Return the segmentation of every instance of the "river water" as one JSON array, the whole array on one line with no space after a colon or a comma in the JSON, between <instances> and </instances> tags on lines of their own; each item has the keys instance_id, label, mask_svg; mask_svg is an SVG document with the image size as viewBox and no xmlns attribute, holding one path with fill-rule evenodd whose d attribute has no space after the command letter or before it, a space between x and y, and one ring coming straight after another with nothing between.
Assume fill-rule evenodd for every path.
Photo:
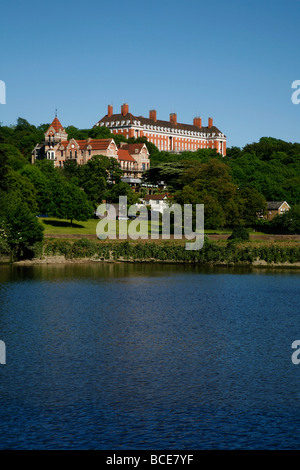
<instances>
[{"instance_id":1,"label":"river water","mask_svg":"<svg viewBox=\"0 0 300 470\"><path fill-rule=\"evenodd\" d=\"M64 449L143 450L254 449L300 449L300 366L292 363L292 342L300 339L300 306L299 271L220 268L199 268L190 266L135 264L95 264L20 267L0 266L0 338L6 344L6 364L0 365L0 449Z\"/></svg>"}]
</instances>

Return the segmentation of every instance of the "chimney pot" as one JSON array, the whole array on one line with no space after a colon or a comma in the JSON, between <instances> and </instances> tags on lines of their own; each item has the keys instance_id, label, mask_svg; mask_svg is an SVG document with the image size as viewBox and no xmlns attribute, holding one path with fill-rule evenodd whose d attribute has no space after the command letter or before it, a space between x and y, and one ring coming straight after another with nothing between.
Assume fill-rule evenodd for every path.
<instances>
[{"instance_id":1,"label":"chimney pot","mask_svg":"<svg viewBox=\"0 0 300 470\"><path fill-rule=\"evenodd\" d=\"M177 123L177 117L176 113L171 113L170 116L170 122L176 125Z\"/></svg>"},{"instance_id":2,"label":"chimney pot","mask_svg":"<svg viewBox=\"0 0 300 470\"><path fill-rule=\"evenodd\" d=\"M193 125L196 126L200 128L202 127L202 121L201 117L195 117L193 121Z\"/></svg>"},{"instance_id":3,"label":"chimney pot","mask_svg":"<svg viewBox=\"0 0 300 470\"><path fill-rule=\"evenodd\" d=\"M156 110L150 110L149 113L149 118L156 122L157 121L157 117Z\"/></svg>"},{"instance_id":4,"label":"chimney pot","mask_svg":"<svg viewBox=\"0 0 300 470\"><path fill-rule=\"evenodd\" d=\"M123 116L126 116L127 115L129 111L129 107L127 103L124 103L122 107L121 105L121 112Z\"/></svg>"}]
</instances>

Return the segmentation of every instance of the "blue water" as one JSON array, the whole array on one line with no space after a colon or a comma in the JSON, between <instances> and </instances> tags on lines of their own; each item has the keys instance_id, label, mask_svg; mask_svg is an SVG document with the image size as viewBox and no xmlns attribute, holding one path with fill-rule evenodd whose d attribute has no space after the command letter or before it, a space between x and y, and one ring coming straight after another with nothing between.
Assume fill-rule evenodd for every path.
<instances>
[{"instance_id":1,"label":"blue water","mask_svg":"<svg viewBox=\"0 0 300 470\"><path fill-rule=\"evenodd\" d=\"M200 269L193 267L111 264L22 267L0 266L0 339L6 343L7 363L0 366L0 449L101 449L105 450L144 449L194 450L201 449L300 449L300 367L291 363L292 342L300 337L299 307L300 303L299 272L225 269Z\"/></svg>"}]
</instances>

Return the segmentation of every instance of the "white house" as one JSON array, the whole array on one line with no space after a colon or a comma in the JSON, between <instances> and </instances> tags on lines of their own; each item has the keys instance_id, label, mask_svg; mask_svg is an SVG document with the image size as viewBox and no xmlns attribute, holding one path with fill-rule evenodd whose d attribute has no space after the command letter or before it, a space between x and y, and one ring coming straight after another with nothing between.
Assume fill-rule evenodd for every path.
<instances>
[{"instance_id":1,"label":"white house","mask_svg":"<svg viewBox=\"0 0 300 470\"><path fill-rule=\"evenodd\" d=\"M149 205L151 206L151 210L155 211L159 211L161 214L169 205L168 200L169 202L169 197L168 193L162 193L160 194L150 194L143 197L142 203L145 205Z\"/></svg>"}]
</instances>

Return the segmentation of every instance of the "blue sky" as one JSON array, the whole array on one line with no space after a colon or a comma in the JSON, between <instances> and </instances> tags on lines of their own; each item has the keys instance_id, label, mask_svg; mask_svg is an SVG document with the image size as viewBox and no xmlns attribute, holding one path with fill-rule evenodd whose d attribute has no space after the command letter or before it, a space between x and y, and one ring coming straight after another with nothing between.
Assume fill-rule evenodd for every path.
<instances>
[{"instance_id":1,"label":"blue sky","mask_svg":"<svg viewBox=\"0 0 300 470\"><path fill-rule=\"evenodd\" d=\"M6 105L0 104L0 121L5 125L14 124L19 116L36 125L52 121L57 107L59 118L64 126L71 125L81 128L91 128L107 111L107 104L112 104L117 113L125 101L133 114L147 116L150 109L156 109L158 119L168 120L170 112L176 112L178 122L192 123L194 117L200 115L205 126L209 115L213 117L215 125L227 135L228 146L236 145L242 147L267 135L293 142L300 142L300 106L292 103L292 81L300 79L300 1L296 0L206 1L199 0L173 1L165 0L145 2L133 0L108 2L89 0L84 2L64 0L47 2L10 0L2 3L0 21L0 79L6 82Z\"/></svg>"}]
</instances>

